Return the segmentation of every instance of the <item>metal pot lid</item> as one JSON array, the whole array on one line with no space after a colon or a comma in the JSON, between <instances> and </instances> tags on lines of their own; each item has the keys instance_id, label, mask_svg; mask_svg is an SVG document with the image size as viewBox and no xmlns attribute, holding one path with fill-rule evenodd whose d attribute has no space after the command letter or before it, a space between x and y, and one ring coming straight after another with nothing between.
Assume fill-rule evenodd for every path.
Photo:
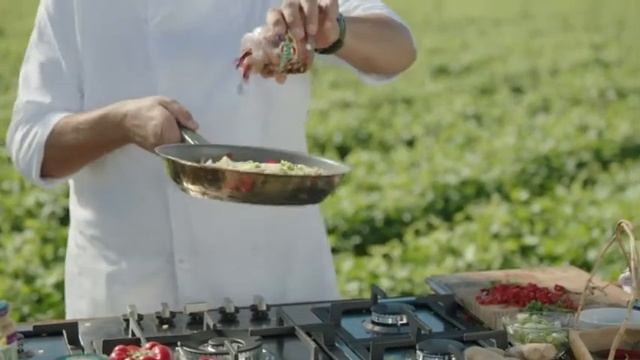
<instances>
[{"instance_id":1,"label":"metal pot lid","mask_svg":"<svg viewBox=\"0 0 640 360\"><path fill-rule=\"evenodd\" d=\"M190 353L202 355L223 356L238 354L256 353L261 349L262 343L259 338L252 337L244 338L215 337L203 343L199 342L195 343L187 341L179 344L179 347L183 350Z\"/></svg>"},{"instance_id":2,"label":"metal pot lid","mask_svg":"<svg viewBox=\"0 0 640 360\"><path fill-rule=\"evenodd\" d=\"M445 339L430 339L419 342L416 346L416 358L419 360L464 360L463 354L465 347L465 345L457 341Z\"/></svg>"}]
</instances>

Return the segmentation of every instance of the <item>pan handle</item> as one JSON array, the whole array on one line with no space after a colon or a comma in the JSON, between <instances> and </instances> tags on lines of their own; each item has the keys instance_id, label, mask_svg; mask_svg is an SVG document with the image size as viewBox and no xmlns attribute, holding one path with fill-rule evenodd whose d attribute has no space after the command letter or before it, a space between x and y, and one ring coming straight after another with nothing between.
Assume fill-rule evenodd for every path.
<instances>
[{"instance_id":1,"label":"pan handle","mask_svg":"<svg viewBox=\"0 0 640 360\"><path fill-rule=\"evenodd\" d=\"M196 132L187 128L180 126L180 130L183 140L187 143L191 144L192 145L205 144L209 144L211 143L201 136Z\"/></svg>"}]
</instances>

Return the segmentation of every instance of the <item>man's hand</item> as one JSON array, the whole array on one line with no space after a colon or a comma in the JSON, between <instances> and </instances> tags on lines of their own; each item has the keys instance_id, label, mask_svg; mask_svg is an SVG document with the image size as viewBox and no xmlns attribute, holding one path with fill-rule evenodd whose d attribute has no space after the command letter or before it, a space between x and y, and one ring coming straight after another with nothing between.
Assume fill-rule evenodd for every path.
<instances>
[{"instance_id":1,"label":"man's hand","mask_svg":"<svg viewBox=\"0 0 640 360\"><path fill-rule=\"evenodd\" d=\"M281 7L272 9L267 14L266 23L272 32L278 34L285 34L288 30L295 37L302 42L311 46L311 51L327 47L334 43L339 37L340 31L337 20L338 14L338 0L284 0ZM265 67L261 74L266 78L274 77L278 83L284 83L287 75L273 71L274 66L278 63L280 59L274 58L270 61L275 65Z\"/></svg>"},{"instance_id":2,"label":"man's hand","mask_svg":"<svg viewBox=\"0 0 640 360\"><path fill-rule=\"evenodd\" d=\"M155 147L163 144L180 142L179 124L195 131L198 126L189 111L176 101L165 97L156 96L123 101L87 112L72 114L63 118L55 125L47 139L41 169L41 176L45 178L57 178L70 175L101 156L122 146L133 143L151 152Z\"/></svg>"},{"instance_id":3,"label":"man's hand","mask_svg":"<svg viewBox=\"0 0 640 360\"><path fill-rule=\"evenodd\" d=\"M343 47L334 54L363 73L381 75L395 75L407 69L415 60L417 51L409 29L401 23L386 15L379 13L374 13L366 15L345 16L346 32ZM293 36L304 39L316 49L325 49L334 43L340 36L340 27L338 23L339 5L338 0L284 0L281 7L270 12L267 18L267 24L282 31L290 30ZM276 80L283 82L286 78L280 74L276 74Z\"/></svg>"},{"instance_id":4,"label":"man's hand","mask_svg":"<svg viewBox=\"0 0 640 360\"><path fill-rule=\"evenodd\" d=\"M179 124L195 131L198 126L190 112L178 102L169 98L158 96L129 100L113 104L113 110L121 118L128 140L147 150L152 151L157 146L170 143L177 143L181 141L181 137L179 129Z\"/></svg>"},{"instance_id":5,"label":"man's hand","mask_svg":"<svg viewBox=\"0 0 640 360\"><path fill-rule=\"evenodd\" d=\"M305 39L316 48L325 48L329 46L339 38L339 26L337 21L338 13L338 0L284 0L280 9L281 19L294 36L299 39Z\"/></svg>"}]
</instances>

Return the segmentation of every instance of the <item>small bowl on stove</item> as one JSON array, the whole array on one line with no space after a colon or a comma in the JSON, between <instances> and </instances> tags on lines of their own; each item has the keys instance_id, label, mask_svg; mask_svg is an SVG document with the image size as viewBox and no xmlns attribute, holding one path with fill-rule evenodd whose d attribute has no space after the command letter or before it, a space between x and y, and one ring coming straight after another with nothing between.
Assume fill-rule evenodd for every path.
<instances>
[{"instance_id":1,"label":"small bowl on stove","mask_svg":"<svg viewBox=\"0 0 640 360\"><path fill-rule=\"evenodd\" d=\"M602 308L595 308L583 310L579 317L579 326L582 328L619 327L623 323L628 309L621 307L604 307ZM630 319L627 325L627 329L640 330L640 310L632 310Z\"/></svg>"},{"instance_id":2,"label":"small bowl on stove","mask_svg":"<svg viewBox=\"0 0 640 360\"><path fill-rule=\"evenodd\" d=\"M509 342L515 345L520 345L532 343L543 343L552 344L559 353L565 351L569 348L569 330L575 327L574 314L569 312L522 312L509 315L502 318L502 322L507 333Z\"/></svg>"},{"instance_id":3,"label":"small bowl on stove","mask_svg":"<svg viewBox=\"0 0 640 360\"><path fill-rule=\"evenodd\" d=\"M259 360L270 359L269 354L266 350L262 348L262 343L257 337L239 338L215 337L204 342L198 341L179 342L177 347L178 359L183 360L236 360Z\"/></svg>"},{"instance_id":4,"label":"small bowl on stove","mask_svg":"<svg viewBox=\"0 0 640 360\"><path fill-rule=\"evenodd\" d=\"M419 342L416 346L416 360L465 360L464 351L465 345L454 340L444 339L430 339Z\"/></svg>"}]
</instances>

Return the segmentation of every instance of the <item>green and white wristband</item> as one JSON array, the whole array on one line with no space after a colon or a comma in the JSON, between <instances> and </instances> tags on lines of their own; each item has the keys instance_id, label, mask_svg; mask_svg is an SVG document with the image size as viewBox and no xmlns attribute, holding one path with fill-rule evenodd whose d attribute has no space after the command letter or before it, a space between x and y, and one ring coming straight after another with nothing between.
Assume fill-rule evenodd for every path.
<instances>
[{"instance_id":1,"label":"green and white wristband","mask_svg":"<svg viewBox=\"0 0 640 360\"><path fill-rule=\"evenodd\" d=\"M344 45L344 41L346 33L346 24L344 16L340 13L337 18L338 23L340 32L337 40L332 44L328 47L323 49L316 49L317 53L325 55L334 54L340 50Z\"/></svg>"}]
</instances>

